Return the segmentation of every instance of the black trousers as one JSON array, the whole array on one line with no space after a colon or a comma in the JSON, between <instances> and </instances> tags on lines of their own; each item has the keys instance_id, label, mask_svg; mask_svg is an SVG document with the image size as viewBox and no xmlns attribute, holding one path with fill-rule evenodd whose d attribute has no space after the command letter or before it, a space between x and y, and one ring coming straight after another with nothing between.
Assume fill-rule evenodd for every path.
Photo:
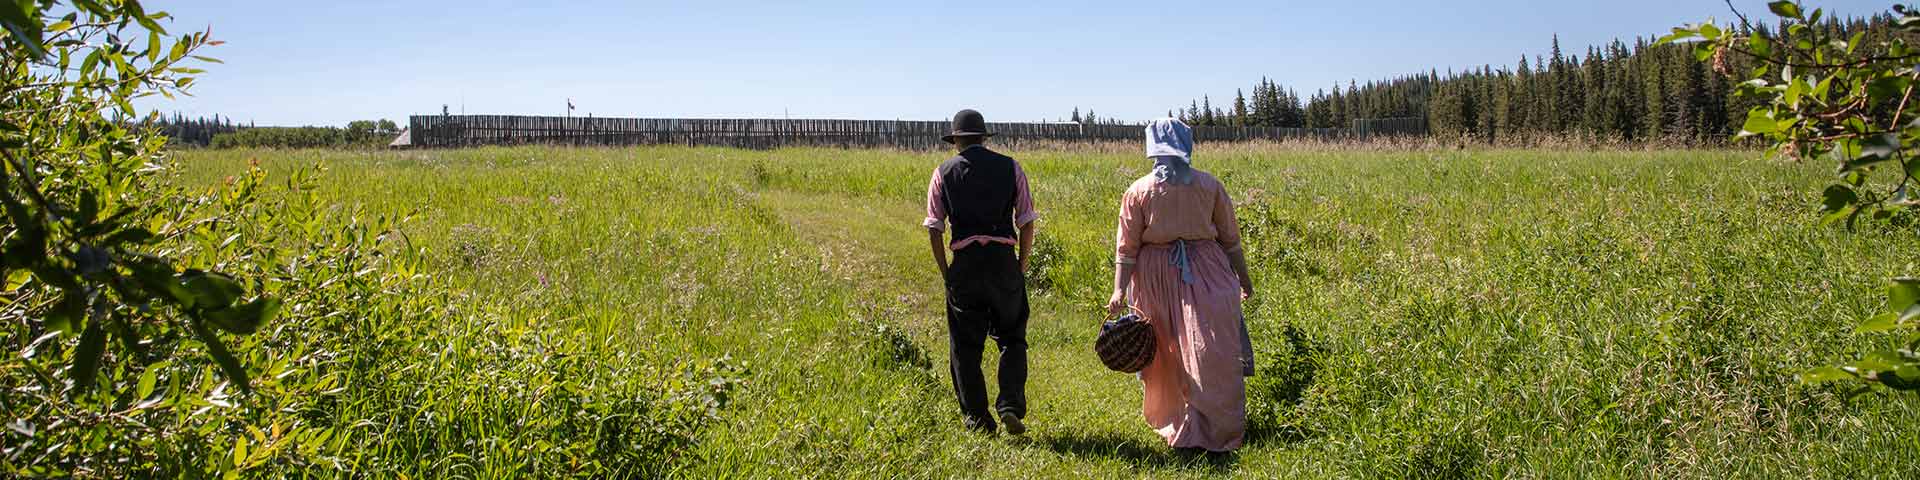
<instances>
[{"instance_id":1,"label":"black trousers","mask_svg":"<svg viewBox=\"0 0 1920 480\"><path fill-rule=\"evenodd\" d=\"M1025 383L1027 375L1027 344L1025 336L1029 310L1024 281L1013 246L1000 244L976 244L956 251L946 276L947 310L951 352L950 367L953 384L963 414L988 426L994 425L988 408L985 381L980 367L985 340L990 337L997 342L1000 352L998 375L998 395L993 411L1024 417L1026 413Z\"/></svg>"}]
</instances>

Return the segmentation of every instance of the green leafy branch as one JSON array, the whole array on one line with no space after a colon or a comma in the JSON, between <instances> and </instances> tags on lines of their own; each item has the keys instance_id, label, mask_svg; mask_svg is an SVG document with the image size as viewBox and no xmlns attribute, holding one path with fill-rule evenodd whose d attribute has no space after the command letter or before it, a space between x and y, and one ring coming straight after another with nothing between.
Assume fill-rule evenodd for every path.
<instances>
[{"instance_id":1,"label":"green leafy branch","mask_svg":"<svg viewBox=\"0 0 1920 480\"><path fill-rule=\"evenodd\" d=\"M1920 390L1920 347L1920 335L1913 335L1902 348L1877 350L1847 365L1821 367L1802 374L1802 380L1808 382L1823 382L1839 380L1858 379L1877 383L1892 389L1902 391ZM1913 327L1920 324L1920 278L1898 278L1888 288L1888 311L1866 319L1856 328L1855 333L1878 333Z\"/></svg>"},{"instance_id":2,"label":"green leafy branch","mask_svg":"<svg viewBox=\"0 0 1920 480\"><path fill-rule=\"evenodd\" d=\"M148 95L184 93L200 70L182 65L187 60L216 61L193 53L217 43L204 31L169 38L161 22L171 17L163 12L147 13L138 1L74 0L68 9L54 1L0 2L0 26L4 26L5 81L0 87L0 203L7 221L0 229L0 276L7 279L13 305L39 334L27 351L34 353L53 339L74 336L65 377L72 395L90 392L116 339L122 360L144 357L141 323L178 322L198 340L227 379L244 391L250 388L247 372L216 331L249 335L276 315L280 301L261 295L249 295L242 281L226 274L185 267L163 243L217 221L217 217L186 221L189 205L167 205L150 189L166 139L130 128L120 119L139 116L131 101Z\"/></svg>"},{"instance_id":3,"label":"green leafy branch","mask_svg":"<svg viewBox=\"0 0 1920 480\"><path fill-rule=\"evenodd\" d=\"M1913 226L1915 213L1920 211L1920 160L1911 151L1920 141L1920 103L1912 99L1920 76L1920 51L1911 44L1920 34L1920 11L1900 4L1891 8L1895 18L1889 29L1859 31L1844 37L1820 8L1809 11L1800 2L1780 0L1769 3L1769 11L1779 20L1777 31L1758 26L1727 2L1740 23L1723 28L1710 21L1676 28L1659 42L1691 41L1697 59L1712 63L1718 73L1733 75L1725 58L1732 53L1757 60L1739 92L1765 99L1766 103L1750 110L1738 138L1759 137L1772 143L1768 156L1784 156L1795 160L1824 159L1837 165L1835 181L1822 191L1822 224L1842 222L1852 230L1864 219L1889 226ZM1902 391L1913 391L1920 387L1920 333L1912 333L1904 348L1875 351L1848 365L1824 367L1804 373L1801 380L1814 383L1855 378ZM1920 326L1920 279L1899 278L1888 289L1888 310L1862 321L1855 333L1887 332Z\"/></svg>"}]
</instances>

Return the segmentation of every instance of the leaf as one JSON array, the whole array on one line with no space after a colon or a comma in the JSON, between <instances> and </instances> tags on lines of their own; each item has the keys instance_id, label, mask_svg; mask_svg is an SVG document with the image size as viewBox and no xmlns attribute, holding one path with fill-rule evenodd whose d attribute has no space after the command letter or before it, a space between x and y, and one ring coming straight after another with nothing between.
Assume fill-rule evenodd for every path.
<instances>
[{"instance_id":1,"label":"leaf","mask_svg":"<svg viewBox=\"0 0 1920 480\"><path fill-rule=\"evenodd\" d=\"M1780 17L1804 20L1799 6L1794 1L1781 0L1768 3L1770 11Z\"/></svg>"},{"instance_id":2,"label":"leaf","mask_svg":"<svg viewBox=\"0 0 1920 480\"><path fill-rule=\"evenodd\" d=\"M103 50L96 49L87 55L82 61L80 69L80 77L85 78L89 78L93 76L93 72L103 60Z\"/></svg>"},{"instance_id":3,"label":"leaf","mask_svg":"<svg viewBox=\"0 0 1920 480\"><path fill-rule=\"evenodd\" d=\"M1853 205L1857 202L1858 198L1857 194L1850 188L1844 185L1831 185L1823 191L1824 203L1823 201L1824 211L1833 212Z\"/></svg>"},{"instance_id":4,"label":"leaf","mask_svg":"<svg viewBox=\"0 0 1920 480\"><path fill-rule=\"evenodd\" d=\"M1886 134L1871 136L1863 143L1859 159L1874 158L1876 162L1893 158L1901 146L1898 133L1886 133Z\"/></svg>"},{"instance_id":5,"label":"leaf","mask_svg":"<svg viewBox=\"0 0 1920 480\"><path fill-rule=\"evenodd\" d=\"M31 272L26 270L11 270L6 276L5 292L13 292L17 291L28 283L33 278Z\"/></svg>"},{"instance_id":6,"label":"leaf","mask_svg":"<svg viewBox=\"0 0 1920 480\"><path fill-rule=\"evenodd\" d=\"M1905 91L1913 82L1906 77L1895 75L1879 77L1867 83L1867 92L1870 97L1892 100L1903 96Z\"/></svg>"},{"instance_id":7,"label":"leaf","mask_svg":"<svg viewBox=\"0 0 1920 480\"><path fill-rule=\"evenodd\" d=\"M22 359L31 359L38 353L38 349L50 341L62 335L60 332L49 332L36 338L32 341L22 350L20 355Z\"/></svg>"},{"instance_id":8,"label":"leaf","mask_svg":"<svg viewBox=\"0 0 1920 480\"><path fill-rule=\"evenodd\" d=\"M72 334L86 326L84 320L87 304L86 297L78 290L62 290L62 300L53 306L47 313L45 320L46 327L52 330Z\"/></svg>"},{"instance_id":9,"label":"leaf","mask_svg":"<svg viewBox=\"0 0 1920 480\"><path fill-rule=\"evenodd\" d=\"M1748 46L1752 53L1760 57L1770 57L1772 54L1772 43L1757 31L1749 35Z\"/></svg>"},{"instance_id":10,"label":"leaf","mask_svg":"<svg viewBox=\"0 0 1920 480\"><path fill-rule=\"evenodd\" d=\"M1907 364L1896 368L1893 373L1903 379L1911 381L1920 381L1920 368L1912 364Z\"/></svg>"},{"instance_id":11,"label":"leaf","mask_svg":"<svg viewBox=\"0 0 1920 480\"><path fill-rule=\"evenodd\" d=\"M180 283L193 298L192 307L208 310L215 310L225 308L231 305L245 293L242 287L236 280L223 274L193 270L180 275Z\"/></svg>"},{"instance_id":12,"label":"leaf","mask_svg":"<svg viewBox=\"0 0 1920 480\"><path fill-rule=\"evenodd\" d=\"M1920 278L1904 277L1894 279L1893 284L1888 287L1888 307L1890 312L1901 312L1920 302Z\"/></svg>"},{"instance_id":13,"label":"leaf","mask_svg":"<svg viewBox=\"0 0 1920 480\"><path fill-rule=\"evenodd\" d=\"M1859 140L1855 138L1842 138L1834 142L1832 151L1838 160L1843 162L1858 157L1861 149ZM1859 122L1859 119L1853 119L1849 123ZM1865 128L1863 123L1861 123L1862 128Z\"/></svg>"},{"instance_id":14,"label":"leaf","mask_svg":"<svg viewBox=\"0 0 1920 480\"><path fill-rule=\"evenodd\" d=\"M144 398L142 401L129 408L135 411L148 409L163 403L166 399L166 392L157 390Z\"/></svg>"},{"instance_id":15,"label":"leaf","mask_svg":"<svg viewBox=\"0 0 1920 480\"><path fill-rule=\"evenodd\" d=\"M110 334L119 341L124 352L137 358L145 354L146 348L142 343L138 332L129 322L125 316L109 314L106 319L109 323Z\"/></svg>"},{"instance_id":16,"label":"leaf","mask_svg":"<svg viewBox=\"0 0 1920 480\"><path fill-rule=\"evenodd\" d=\"M262 297L246 303L223 309L208 311L204 314L208 321L229 332L239 334L250 334L256 332L259 327L272 319L276 315L280 305L279 300Z\"/></svg>"},{"instance_id":17,"label":"leaf","mask_svg":"<svg viewBox=\"0 0 1920 480\"><path fill-rule=\"evenodd\" d=\"M1787 89L1784 93L1782 98L1789 107L1795 108L1799 107L1801 98L1807 91L1811 89L1804 80L1797 78L1790 82Z\"/></svg>"},{"instance_id":18,"label":"leaf","mask_svg":"<svg viewBox=\"0 0 1920 480\"><path fill-rule=\"evenodd\" d=\"M0 1L0 23L20 46L24 47L33 60L43 59L47 54L42 44L43 26L39 18L38 5L34 2Z\"/></svg>"},{"instance_id":19,"label":"leaf","mask_svg":"<svg viewBox=\"0 0 1920 480\"><path fill-rule=\"evenodd\" d=\"M1779 125L1772 117L1771 111L1765 108L1755 108L1750 111L1746 121L1743 125L1741 135L1744 136L1775 133L1779 130Z\"/></svg>"},{"instance_id":20,"label":"leaf","mask_svg":"<svg viewBox=\"0 0 1920 480\"><path fill-rule=\"evenodd\" d=\"M1830 225L1841 220L1850 218L1857 210L1858 206L1849 205L1840 210L1829 213L1820 220L1820 225Z\"/></svg>"},{"instance_id":21,"label":"leaf","mask_svg":"<svg viewBox=\"0 0 1920 480\"><path fill-rule=\"evenodd\" d=\"M135 397L146 398L154 392L157 381L158 372L165 368L169 362L162 361L145 367L138 380Z\"/></svg>"},{"instance_id":22,"label":"leaf","mask_svg":"<svg viewBox=\"0 0 1920 480\"><path fill-rule=\"evenodd\" d=\"M109 10L101 5L95 0L74 0L74 4L84 10L97 16L106 17L112 15Z\"/></svg>"},{"instance_id":23,"label":"leaf","mask_svg":"<svg viewBox=\"0 0 1920 480\"><path fill-rule=\"evenodd\" d=\"M155 234L143 227L135 227L122 230L107 237L103 243L107 246L136 245L145 244L155 238Z\"/></svg>"},{"instance_id":24,"label":"leaf","mask_svg":"<svg viewBox=\"0 0 1920 480\"><path fill-rule=\"evenodd\" d=\"M96 192L90 189L81 191L80 196L77 214L75 219L84 224L91 223L97 219L100 209L100 203Z\"/></svg>"},{"instance_id":25,"label":"leaf","mask_svg":"<svg viewBox=\"0 0 1920 480\"><path fill-rule=\"evenodd\" d=\"M1870 353L1849 365L1859 372L1876 372L1893 370L1902 363L1902 359L1895 353L1889 350L1878 350Z\"/></svg>"},{"instance_id":26,"label":"leaf","mask_svg":"<svg viewBox=\"0 0 1920 480\"><path fill-rule=\"evenodd\" d=\"M1916 319L1920 319L1920 304L1912 305L1899 312L1896 321L1896 325L1905 325L1913 323Z\"/></svg>"},{"instance_id":27,"label":"leaf","mask_svg":"<svg viewBox=\"0 0 1920 480\"><path fill-rule=\"evenodd\" d=\"M1857 376L1838 367L1832 366L1825 366L1806 371L1799 374L1799 381L1806 384L1815 384L1843 380L1848 380L1857 378Z\"/></svg>"},{"instance_id":28,"label":"leaf","mask_svg":"<svg viewBox=\"0 0 1920 480\"><path fill-rule=\"evenodd\" d=\"M219 339L215 333L211 331L201 321L188 321L189 326L196 337L206 346L209 356L213 358L225 377L244 392L250 392L250 384L246 370Z\"/></svg>"},{"instance_id":29,"label":"leaf","mask_svg":"<svg viewBox=\"0 0 1920 480\"><path fill-rule=\"evenodd\" d=\"M124 4L130 11L128 12L137 23L147 30L164 34L165 32L164 28L155 21L156 16L148 16L137 1L129 1Z\"/></svg>"},{"instance_id":30,"label":"leaf","mask_svg":"<svg viewBox=\"0 0 1920 480\"><path fill-rule=\"evenodd\" d=\"M66 290L80 290L81 287L74 275L69 271L55 267L45 262L42 262L31 266L36 278L47 284Z\"/></svg>"},{"instance_id":31,"label":"leaf","mask_svg":"<svg viewBox=\"0 0 1920 480\"><path fill-rule=\"evenodd\" d=\"M1705 39L1710 41L1717 39L1722 35L1722 31L1712 23L1704 23L1699 26L1700 35Z\"/></svg>"},{"instance_id":32,"label":"leaf","mask_svg":"<svg viewBox=\"0 0 1920 480\"><path fill-rule=\"evenodd\" d=\"M74 351L71 363L68 370L68 375L76 392L88 392L95 386L97 376L104 353L104 349L107 338L106 321L90 321L86 326Z\"/></svg>"},{"instance_id":33,"label":"leaf","mask_svg":"<svg viewBox=\"0 0 1920 480\"><path fill-rule=\"evenodd\" d=\"M1695 44L1692 51L1696 61L1704 62L1714 56L1716 48L1713 43L1703 42Z\"/></svg>"},{"instance_id":34,"label":"leaf","mask_svg":"<svg viewBox=\"0 0 1920 480\"><path fill-rule=\"evenodd\" d=\"M1898 326L1899 315L1892 312L1888 312L1870 317L1855 327L1854 334L1877 333L1892 330Z\"/></svg>"},{"instance_id":35,"label":"leaf","mask_svg":"<svg viewBox=\"0 0 1920 480\"><path fill-rule=\"evenodd\" d=\"M1664 36L1657 40L1654 45L1661 45L1671 43L1682 40L1698 37L1699 33L1695 30L1681 27L1674 27L1669 35Z\"/></svg>"},{"instance_id":36,"label":"leaf","mask_svg":"<svg viewBox=\"0 0 1920 480\"><path fill-rule=\"evenodd\" d=\"M194 297L176 277L173 267L160 258L144 255L134 255L120 263L132 273L133 278L149 293L171 301L185 307L192 307Z\"/></svg>"},{"instance_id":37,"label":"leaf","mask_svg":"<svg viewBox=\"0 0 1920 480\"><path fill-rule=\"evenodd\" d=\"M157 62L163 47L159 31L149 31L148 48L146 53L149 62Z\"/></svg>"}]
</instances>

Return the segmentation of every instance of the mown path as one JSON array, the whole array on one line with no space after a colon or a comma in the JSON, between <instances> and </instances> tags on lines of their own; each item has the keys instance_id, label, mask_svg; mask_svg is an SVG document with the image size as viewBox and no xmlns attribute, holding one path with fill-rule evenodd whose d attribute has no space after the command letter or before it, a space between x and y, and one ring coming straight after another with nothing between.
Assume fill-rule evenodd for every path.
<instances>
[{"instance_id":1,"label":"mown path","mask_svg":"<svg viewBox=\"0 0 1920 480\"><path fill-rule=\"evenodd\" d=\"M989 476L1014 476L1032 473L1063 475L1142 473L1157 477L1173 474L1217 474L1235 469L1241 458L1188 458L1175 455L1140 421L1140 394L1136 379L1106 370L1098 364L1088 348L1098 319L1089 306L1073 305L1038 293L1031 295L1033 313L1030 322L1029 432L1024 438L983 436L962 432L945 374L947 351L940 282L927 255L925 233L917 224L921 214L915 205L882 205L866 198L775 191L763 193L762 203L776 212L806 244L814 245L833 271L860 291L861 301L879 309L897 312L893 317L929 355L939 377L935 424L941 434L922 441L958 443L944 447L974 458L956 459ZM991 385L997 350L989 346L984 367Z\"/></svg>"}]
</instances>

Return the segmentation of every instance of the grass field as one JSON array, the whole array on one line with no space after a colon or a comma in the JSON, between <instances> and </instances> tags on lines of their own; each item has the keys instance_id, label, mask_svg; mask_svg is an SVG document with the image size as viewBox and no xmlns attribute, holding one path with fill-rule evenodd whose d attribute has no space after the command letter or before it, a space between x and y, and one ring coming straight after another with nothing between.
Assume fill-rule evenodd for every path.
<instances>
[{"instance_id":1,"label":"grass field","mask_svg":"<svg viewBox=\"0 0 1920 480\"><path fill-rule=\"evenodd\" d=\"M963 433L947 383L940 292L919 223L927 173L946 153L827 150L496 148L437 151L185 151L177 154L189 183L211 183L257 159L274 175L319 163L322 195L378 210L418 211L405 240L428 251L431 272L455 298L450 314L422 334L441 342L538 349L592 378L582 389L690 359L728 359L741 381L674 474L690 477L1204 477L1796 477L1905 477L1920 467L1920 401L1898 396L1847 402L1840 386L1802 386L1792 376L1804 368L1848 359L1894 339L1850 335L1854 321L1876 311L1884 278L1912 273L1914 232L1846 231L1814 224L1828 165L1772 162L1748 152L1331 151L1244 147L1214 152L1202 144L1196 166L1220 175L1237 200L1259 296L1248 307L1263 372L1250 387L1255 429L1246 448L1229 458L1187 458L1170 453L1142 423L1136 380L1100 368L1089 347L1108 288L1116 198L1149 164L1131 152L1020 151L1042 216L1034 275L1030 433L1024 439ZM500 381L510 364L441 362L434 387L450 392L495 392L424 404L414 440L366 438L370 457L401 450L436 460L403 468L420 475L521 473L526 447L546 440L525 425L574 414Z\"/></svg>"}]
</instances>

